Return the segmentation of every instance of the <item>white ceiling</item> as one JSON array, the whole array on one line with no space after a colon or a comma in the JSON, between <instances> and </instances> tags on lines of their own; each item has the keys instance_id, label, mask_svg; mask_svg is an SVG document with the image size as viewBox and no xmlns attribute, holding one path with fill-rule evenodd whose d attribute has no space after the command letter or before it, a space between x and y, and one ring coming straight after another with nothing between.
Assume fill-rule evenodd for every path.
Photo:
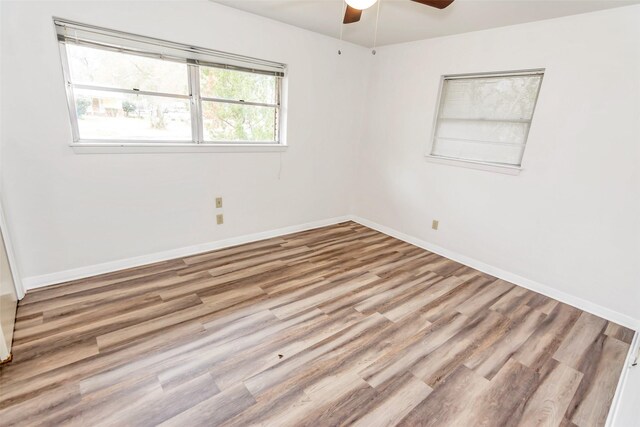
<instances>
[{"instance_id":1,"label":"white ceiling","mask_svg":"<svg viewBox=\"0 0 640 427\"><path fill-rule=\"evenodd\" d=\"M398 43L486 29L553 18L640 3L640 0L456 0L448 8L441 10L429 7L407 0L381 0L377 46ZM212 0L212 1L333 37L339 38L343 3L339 0ZM371 8L364 10L361 22L343 26L343 35L344 39L370 48L373 44L377 4Z\"/></svg>"}]
</instances>

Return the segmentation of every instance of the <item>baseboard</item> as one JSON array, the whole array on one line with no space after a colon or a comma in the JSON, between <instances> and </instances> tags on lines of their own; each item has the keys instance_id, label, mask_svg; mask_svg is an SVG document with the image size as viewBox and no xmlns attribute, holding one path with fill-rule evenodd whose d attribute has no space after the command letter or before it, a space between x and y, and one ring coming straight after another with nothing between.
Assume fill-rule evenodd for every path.
<instances>
[{"instance_id":1,"label":"baseboard","mask_svg":"<svg viewBox=\"0 0 640 427\"><path fill-rule=\"evenodd\" d=\"M351 220L351 216L343 216L271 230L195 245L136 257L118 260L37 276L25 277L22 282L26 291L38 288L57 284L121 270L201 253L280 236L335 224Z\"/></svg>"},{"instance_id":2,"label":"baseboard","mask_svg":"<svg viewBox=\"0 0 640 427\"><path fill-rule=\"evenodd\" d=\"M26 291L46 286L57 284L144 265L229 247L302 231L308 230L351 220L378 231L461 263L491 275L539 293L634 330L640 329L640 320L628 316L594 303L507 271L494 267L483 262L406 234L385 226L355 215L348 215L240 236L151 254L93 265L37 276L26 277L22 281Z\"/></svg>"},{"instance_id":3,"label":"baseboard","mask_svg":"<svg viewBox=\"0 0 640 427\"><path fill-rule=\"evenodd\" d=\"M391 228L357 216L351 216L351 220L360 224L419 247L438 254L475 269L549 297L618 324L634 330L640 329L640 319L635 319L627 315L620 313L574 295L569 294L535 281L495 267L478 260L406 234Z\"/></svg>"}]
</instances>

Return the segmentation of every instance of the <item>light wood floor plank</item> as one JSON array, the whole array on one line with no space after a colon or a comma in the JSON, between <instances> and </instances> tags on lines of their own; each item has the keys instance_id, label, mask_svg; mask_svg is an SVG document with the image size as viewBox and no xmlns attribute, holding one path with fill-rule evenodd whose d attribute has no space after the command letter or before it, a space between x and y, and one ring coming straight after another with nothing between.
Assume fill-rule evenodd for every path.
<instances>
[{"instance_id":1,"label":"light wood floor plank","mask_svg":"<svg viewBox=\"0 0 640 427\"><path fill-rule=\"evenodd\" d=\"M551 373L547 376L525 405L521 419L518 423L519 427L555 426L562 424L565 413L574 395L583 376L581 373L559 362Z\"/></svg>"}]
</instances>

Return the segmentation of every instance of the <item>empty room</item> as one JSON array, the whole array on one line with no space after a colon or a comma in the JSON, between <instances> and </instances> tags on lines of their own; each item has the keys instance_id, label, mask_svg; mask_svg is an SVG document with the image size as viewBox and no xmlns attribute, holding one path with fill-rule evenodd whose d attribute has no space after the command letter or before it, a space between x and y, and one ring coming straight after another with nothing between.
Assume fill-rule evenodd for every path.
<instances>
[{"instance_id":1,"label":"empty room","mask_svg":"<svg viewBox=\"0 0 640 427\"><path fill-rule=\"evenodd\" d=\"M640 72L640 0L0 0L0 426L227 426L640 427Z\"/></svg>"}]
</instances>

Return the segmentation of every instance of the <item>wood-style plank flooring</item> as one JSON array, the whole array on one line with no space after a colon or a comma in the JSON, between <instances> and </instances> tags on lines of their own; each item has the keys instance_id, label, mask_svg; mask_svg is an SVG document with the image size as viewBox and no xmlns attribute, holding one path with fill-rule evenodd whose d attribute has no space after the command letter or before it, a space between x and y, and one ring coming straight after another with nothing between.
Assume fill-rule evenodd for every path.
<instances>
[{"instance_id":1,"label":"wood-style plank flooring","mask_svg":"<svg viewBox=\"0 0 640 427\"><path fill-rule=\"evenodd\" d=\"M388 425L417 426L601 426L605 421L633 332L618 325L351 222L91 278L29 292L18 308L12 363L0 369L0 425L233 426L262 425L281 426Z\"/></svg>"}]
</instances>

